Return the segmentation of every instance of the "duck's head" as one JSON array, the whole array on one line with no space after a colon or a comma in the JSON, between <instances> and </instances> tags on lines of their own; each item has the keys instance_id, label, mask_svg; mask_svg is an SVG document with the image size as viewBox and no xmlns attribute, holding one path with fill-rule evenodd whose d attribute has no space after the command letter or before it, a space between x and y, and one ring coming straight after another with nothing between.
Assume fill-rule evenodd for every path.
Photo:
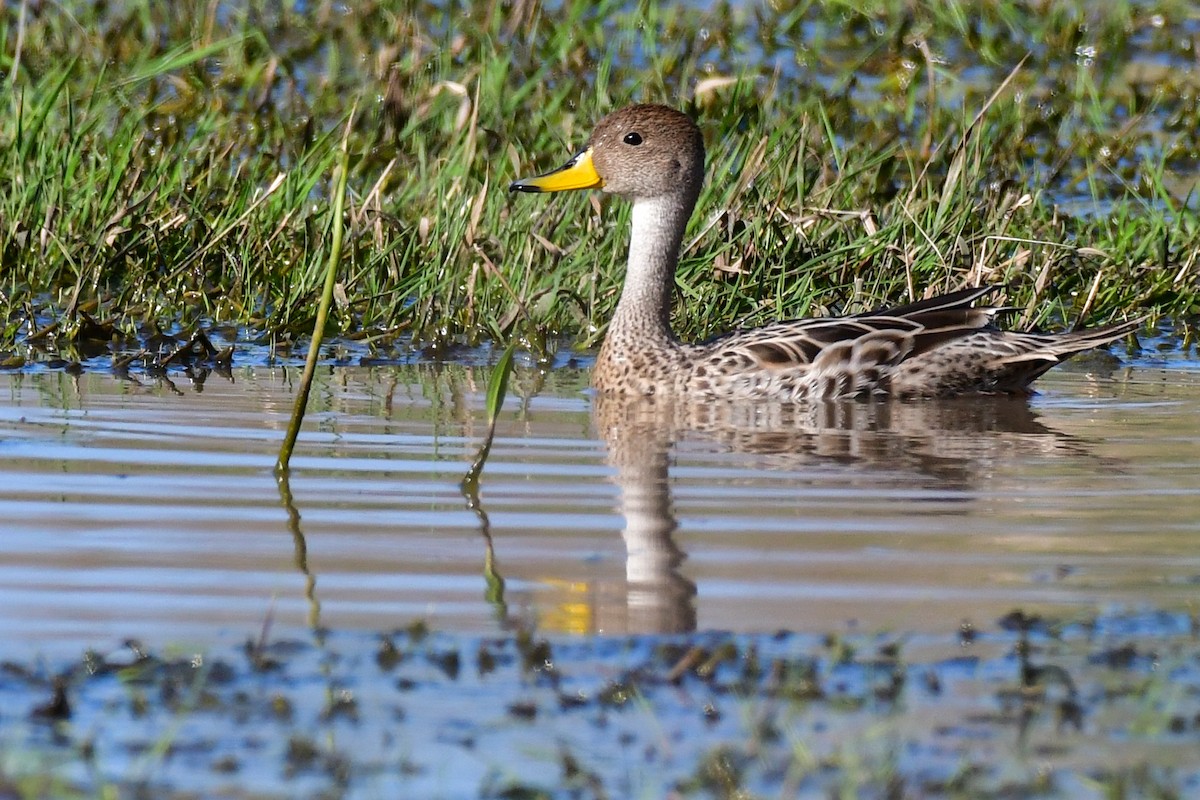
<instances>
[{"instance_id":1,"label":"duck's head","mask_svg":"<svg viewBox=\"0 0 1200 800\"><path fill-rule=\"evenodd\" d=\"M512 182L509 191L544 192L596 188L634 200L674 196L686 199L689 210L699 192L704 170L704 148L700 131L691 119L681 112L662 105L640 104L623 108L603 118L596 126L585 148L560 168L538 177Z\"/></svg>"}]
</instances>

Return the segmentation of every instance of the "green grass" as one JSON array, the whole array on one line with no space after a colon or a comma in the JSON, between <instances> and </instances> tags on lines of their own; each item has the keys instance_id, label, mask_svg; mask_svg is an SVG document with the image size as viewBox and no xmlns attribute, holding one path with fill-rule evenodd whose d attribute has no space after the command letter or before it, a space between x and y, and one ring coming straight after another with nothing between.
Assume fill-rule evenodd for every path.
<instances>
[{"instance_id":1,"label":"green grass","mask_svg":"<svg viewBox=\"0 0 1200 800\"><path fill-rule=\"evenodd\" d=\"M522 336L535 350L560 333L592 342L602 334L623 277L625 204L598 196L509 197L509 181L556 165L583 142L593 120L628 101L657 101L686 108L701 122L709 149L708 179L678 278L677 331L690 338L783 316L855 310L977 280L1007 282L1009 304L1029 309L1028 323L1086 315L1095 320L1152 309L1184 319L1200 308L1193 184L1200 153L1200 96L1182 26L1195 23L1193 5L1176 0L1136 4L988 2L967 5L929 0L713 5L709 10L611 2L365 3L351 16L332 3L290 4L7 3L0 12L0 107L0 348L10 351L50 323L61 342L77 334L85 310L136 342L155 327L188 329L205 321L241 323L269 340L302 336L313 324L330 230L330 182L341 128L355 103L346 248L330 333L426 343ZM992 105L986 101L1027 53L1030 58Z\"/></svg>"}]
</instances>

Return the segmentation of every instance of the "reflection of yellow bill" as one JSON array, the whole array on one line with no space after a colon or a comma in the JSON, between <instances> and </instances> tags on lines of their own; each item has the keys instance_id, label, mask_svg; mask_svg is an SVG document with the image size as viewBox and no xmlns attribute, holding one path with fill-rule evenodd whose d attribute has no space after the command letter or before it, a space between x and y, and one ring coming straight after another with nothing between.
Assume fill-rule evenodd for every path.
<instances>
[{"instance_id":1,"label":"reflection of yellow bill","mask_svg":"<svg viewBox=\"0 0 1200 800\"><path fill-rule=\"evenodd\" d=\"M587 634L594 633L594 616L592 606L587 597L590 592L590 584L583 582L572 582L550 579L544 579L542 583L556 590L555 595L559 600L539 613L538 627L542 630L573 634Z\"/></svg>"},{"instance_id":2,"label":"reflection of yellow bill","mask_svg":"<svg viewBox=\"0 0 1200 800\"><path fill-rule=\"evenodd\" d=\"M592 152L590 148L578 154L560 168L537 177L515 181L509 187L509 191L536 192L551 192L603 187L604 182L595 169L592 159Z\"/></svg>"}]
</instances>

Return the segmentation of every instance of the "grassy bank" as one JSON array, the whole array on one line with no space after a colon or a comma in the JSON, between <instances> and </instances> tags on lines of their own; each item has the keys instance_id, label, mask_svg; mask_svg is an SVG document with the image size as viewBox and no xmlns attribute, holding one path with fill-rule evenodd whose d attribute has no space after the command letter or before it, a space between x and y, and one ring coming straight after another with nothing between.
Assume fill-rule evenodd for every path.
<instances>
[{"instance_id":1,"label":"grassy bank","mask_svg":"<svg viewBox=\"0 0 1200 800\"><path fill-rule=\"evenodd\" d=\"M1200 157L1200 80L1194 68L1198 26L1192 4L1170 0L1141 4L987 2L965 14L957 4L888 0L866 4L713 5L707 9L663 9L626 3L362 3L351 16L332 3L305 4L303 13L256 0L245 4L6 4L0 12L0 67L5 83L0 120L0 348L96 335L87 319L107 320L136 347L160 328L185 330L201 319L243 324L272 338L300 335L312 323L330 224L327 196L340 126L355 113L347 248L333 325L340 334L433 342L521 334L536 346L548 333L597 338L616 300L624 258L624 205L594 196L508 197L509 180L556 165L584 140L593 120L628 101L661 101L688 108L701 122L709 149L709 177L679 277L678 331L692 337L776 317L855 309L972 281L1004 281L1031 323L1080 315L1096 320L1150 308L1182 318L1198 309L1197 223L1189 203ZM990 106L987 100L1028 53L1023 66Z\"/></svg>"}]
</instances>

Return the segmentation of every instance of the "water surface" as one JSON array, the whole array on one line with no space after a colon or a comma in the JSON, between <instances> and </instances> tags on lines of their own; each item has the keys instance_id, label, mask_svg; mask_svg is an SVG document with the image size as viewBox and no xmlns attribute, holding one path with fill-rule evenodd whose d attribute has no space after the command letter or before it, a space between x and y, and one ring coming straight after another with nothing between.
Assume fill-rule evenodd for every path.
<instances>
[{"instance_id":1,"label":"water surface","mask_svg":"<svg viewBox=\"0 0 1200 800\"><path fill-rule=\"evenodd\" d=\"M1110 369L1104 359L1051 372L1033 399L881 404L844 403L799 411L766 407L712 409L680 418L593 407L582 369L519 370L482 480L479 506L471 509L457 485L483 435L486 367L455 365L327 368L321 374L287 485L278 486L271 470L292 403L294 369L264 366L237 368L228 376L121 379L105 373L0 374L0 637L35 651L67 651L135 636L147 642L202 645L309 628L388 630L422 619L437 629L486 634L524 621L548 632L605 633L859 629L951 630L964 619L985 624L1012 610L1185 607L1200 585L1200 370L1180 355Z\"/></svg>"}]
</instances>

